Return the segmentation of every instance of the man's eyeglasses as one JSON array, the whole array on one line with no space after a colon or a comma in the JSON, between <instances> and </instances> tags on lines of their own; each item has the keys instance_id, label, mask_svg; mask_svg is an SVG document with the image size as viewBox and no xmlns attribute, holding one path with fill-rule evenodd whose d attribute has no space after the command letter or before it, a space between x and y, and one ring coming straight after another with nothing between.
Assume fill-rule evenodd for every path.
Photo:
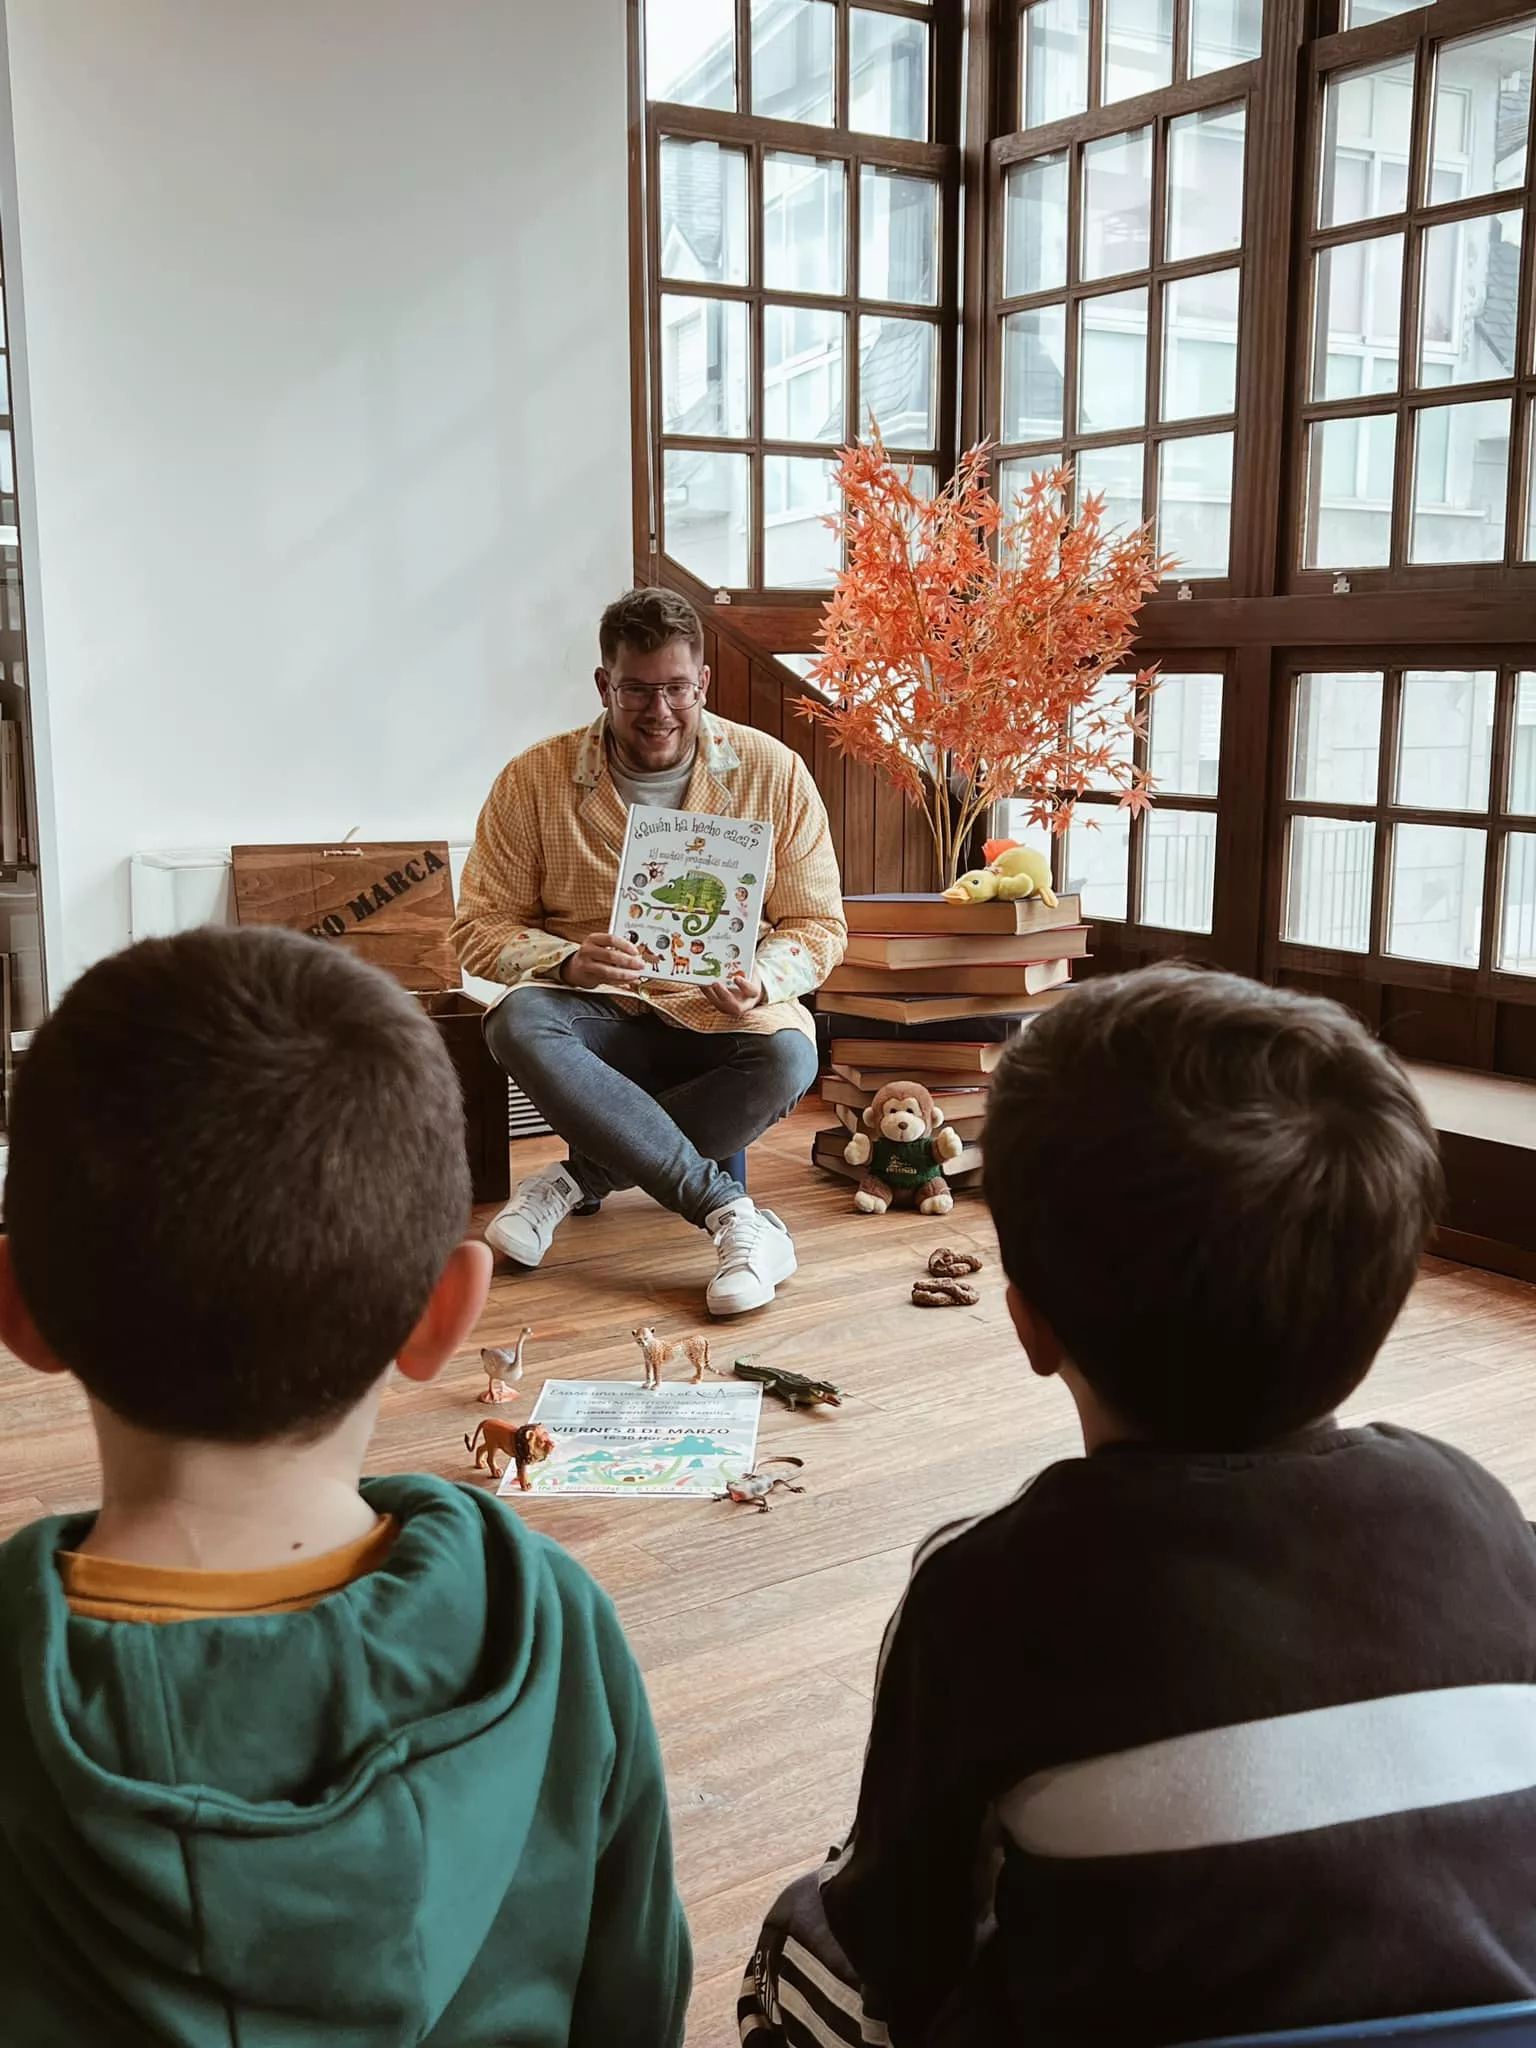
<instances>
[{"instance_id":1,"label":"man's eyeglasses","mask_svg":"<svg viewBox=\"0 0 1536 2048\"><path fill-rule=\"evenodd\" d=\"M608 693L617 706L630 711L646 710L658 698L663 699L670 708L683 711L698 702L702 694L701 684L695 682L670 682L664 685L652 686L630 683L608 684Z\"/></svg>"}]
</instances>

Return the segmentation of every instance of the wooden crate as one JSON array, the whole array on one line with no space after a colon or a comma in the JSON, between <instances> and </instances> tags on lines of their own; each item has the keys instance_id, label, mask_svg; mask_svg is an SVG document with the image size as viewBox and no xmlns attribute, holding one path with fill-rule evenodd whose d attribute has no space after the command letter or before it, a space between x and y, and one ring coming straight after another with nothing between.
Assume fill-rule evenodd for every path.
<instances>
[{"instance_id":1,"label":"wooden crate","mask_svg":"<svg viewBox=\"0 0 1536 2048\"><path fill-rule=\"evenodd\" d=\"M336 945L381 968L417 996L435 1024L458 1073L464 1104L466 1147L475 1203L504 1202L510 1187L507 1079L484 1044L485 1006L462 988L460 971L448 936L454 905L446 842L380 844L241 846L232 849L236 912L240 923L283 925Z\"/></svg>"}]
</instances>

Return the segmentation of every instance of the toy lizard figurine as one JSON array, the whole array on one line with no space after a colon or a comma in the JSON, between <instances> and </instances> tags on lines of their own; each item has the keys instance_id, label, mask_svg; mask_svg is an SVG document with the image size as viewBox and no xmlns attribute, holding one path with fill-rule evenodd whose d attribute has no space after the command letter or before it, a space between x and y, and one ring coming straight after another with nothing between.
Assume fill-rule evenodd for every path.
<instances>
[{"instance_id":1,"label":"toy lizard figurine","mask_svg":"<svg viewBox=\"0 0 1536 2048\"><path fill-rule=\"evenodd\" d=\"M755 1505L760 1512L767 1513L771 1505L770 1496L774 1489L781 1487L790 1492L803 1493L806 1489L781 1475L771 1475L763 1470L756 1470L728 1479L725 1492L713 1496L717 1500L730 1500L737 1503ZM804 1460L791 1455L766 1459L764 1465L784 1464L798 1469L803 1467Z\"/></svg>"},{"instance_id":2,"label":"toy lizard figurine","mask_svg":"<svg viewBox=\"0 0 1536 2048\"><path fill-rule=\"evenodd\" d=\"M735 1376L762 1384L765 1393L779 1396L793 1412L802 1406L841 1405L840 1390L834 1384L770 1365L758 1365L750 1358L738 1358L732 1363Z\"/></svg>"}]
</instances>

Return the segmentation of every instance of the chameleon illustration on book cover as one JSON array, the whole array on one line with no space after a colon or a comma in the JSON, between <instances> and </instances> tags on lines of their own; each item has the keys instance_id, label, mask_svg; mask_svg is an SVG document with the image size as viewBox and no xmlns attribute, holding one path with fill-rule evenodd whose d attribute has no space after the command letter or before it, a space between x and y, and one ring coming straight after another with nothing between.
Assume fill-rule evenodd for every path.
<instances>
[{"instance_id":1,"label":"chameleon illustration on book cover","mask_svg":"<svg viewBox=\"0 0 1536 2048\"><path fill-rule=\"evenodd\" d=\"M615 893L612 930L642 952L652 979L713 982L740 970L750 975L758 940L771 839L770 826L760 821L631 805Z\"/></svg>"}]
</instances>

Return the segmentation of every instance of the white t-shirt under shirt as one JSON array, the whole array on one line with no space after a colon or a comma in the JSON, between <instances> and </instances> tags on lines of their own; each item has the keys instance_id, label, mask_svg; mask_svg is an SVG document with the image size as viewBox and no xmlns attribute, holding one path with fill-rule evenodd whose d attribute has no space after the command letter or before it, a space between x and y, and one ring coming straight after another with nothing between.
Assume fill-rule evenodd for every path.
<instances>
[{"instance_id":1,"label":"white t-shirt under shirt","mask_svg":"<svg viewBox=\"0 0 1536 2048\"><path fill-rule=\"evenodd\" d=\"M686 760L674 767L645 774L633 774L621 768L610 749L607 756L607 764L612 783L625 804L670 809L681 809L693 771L695 755L691 752Z\"/></svg>"}]
</instances>

